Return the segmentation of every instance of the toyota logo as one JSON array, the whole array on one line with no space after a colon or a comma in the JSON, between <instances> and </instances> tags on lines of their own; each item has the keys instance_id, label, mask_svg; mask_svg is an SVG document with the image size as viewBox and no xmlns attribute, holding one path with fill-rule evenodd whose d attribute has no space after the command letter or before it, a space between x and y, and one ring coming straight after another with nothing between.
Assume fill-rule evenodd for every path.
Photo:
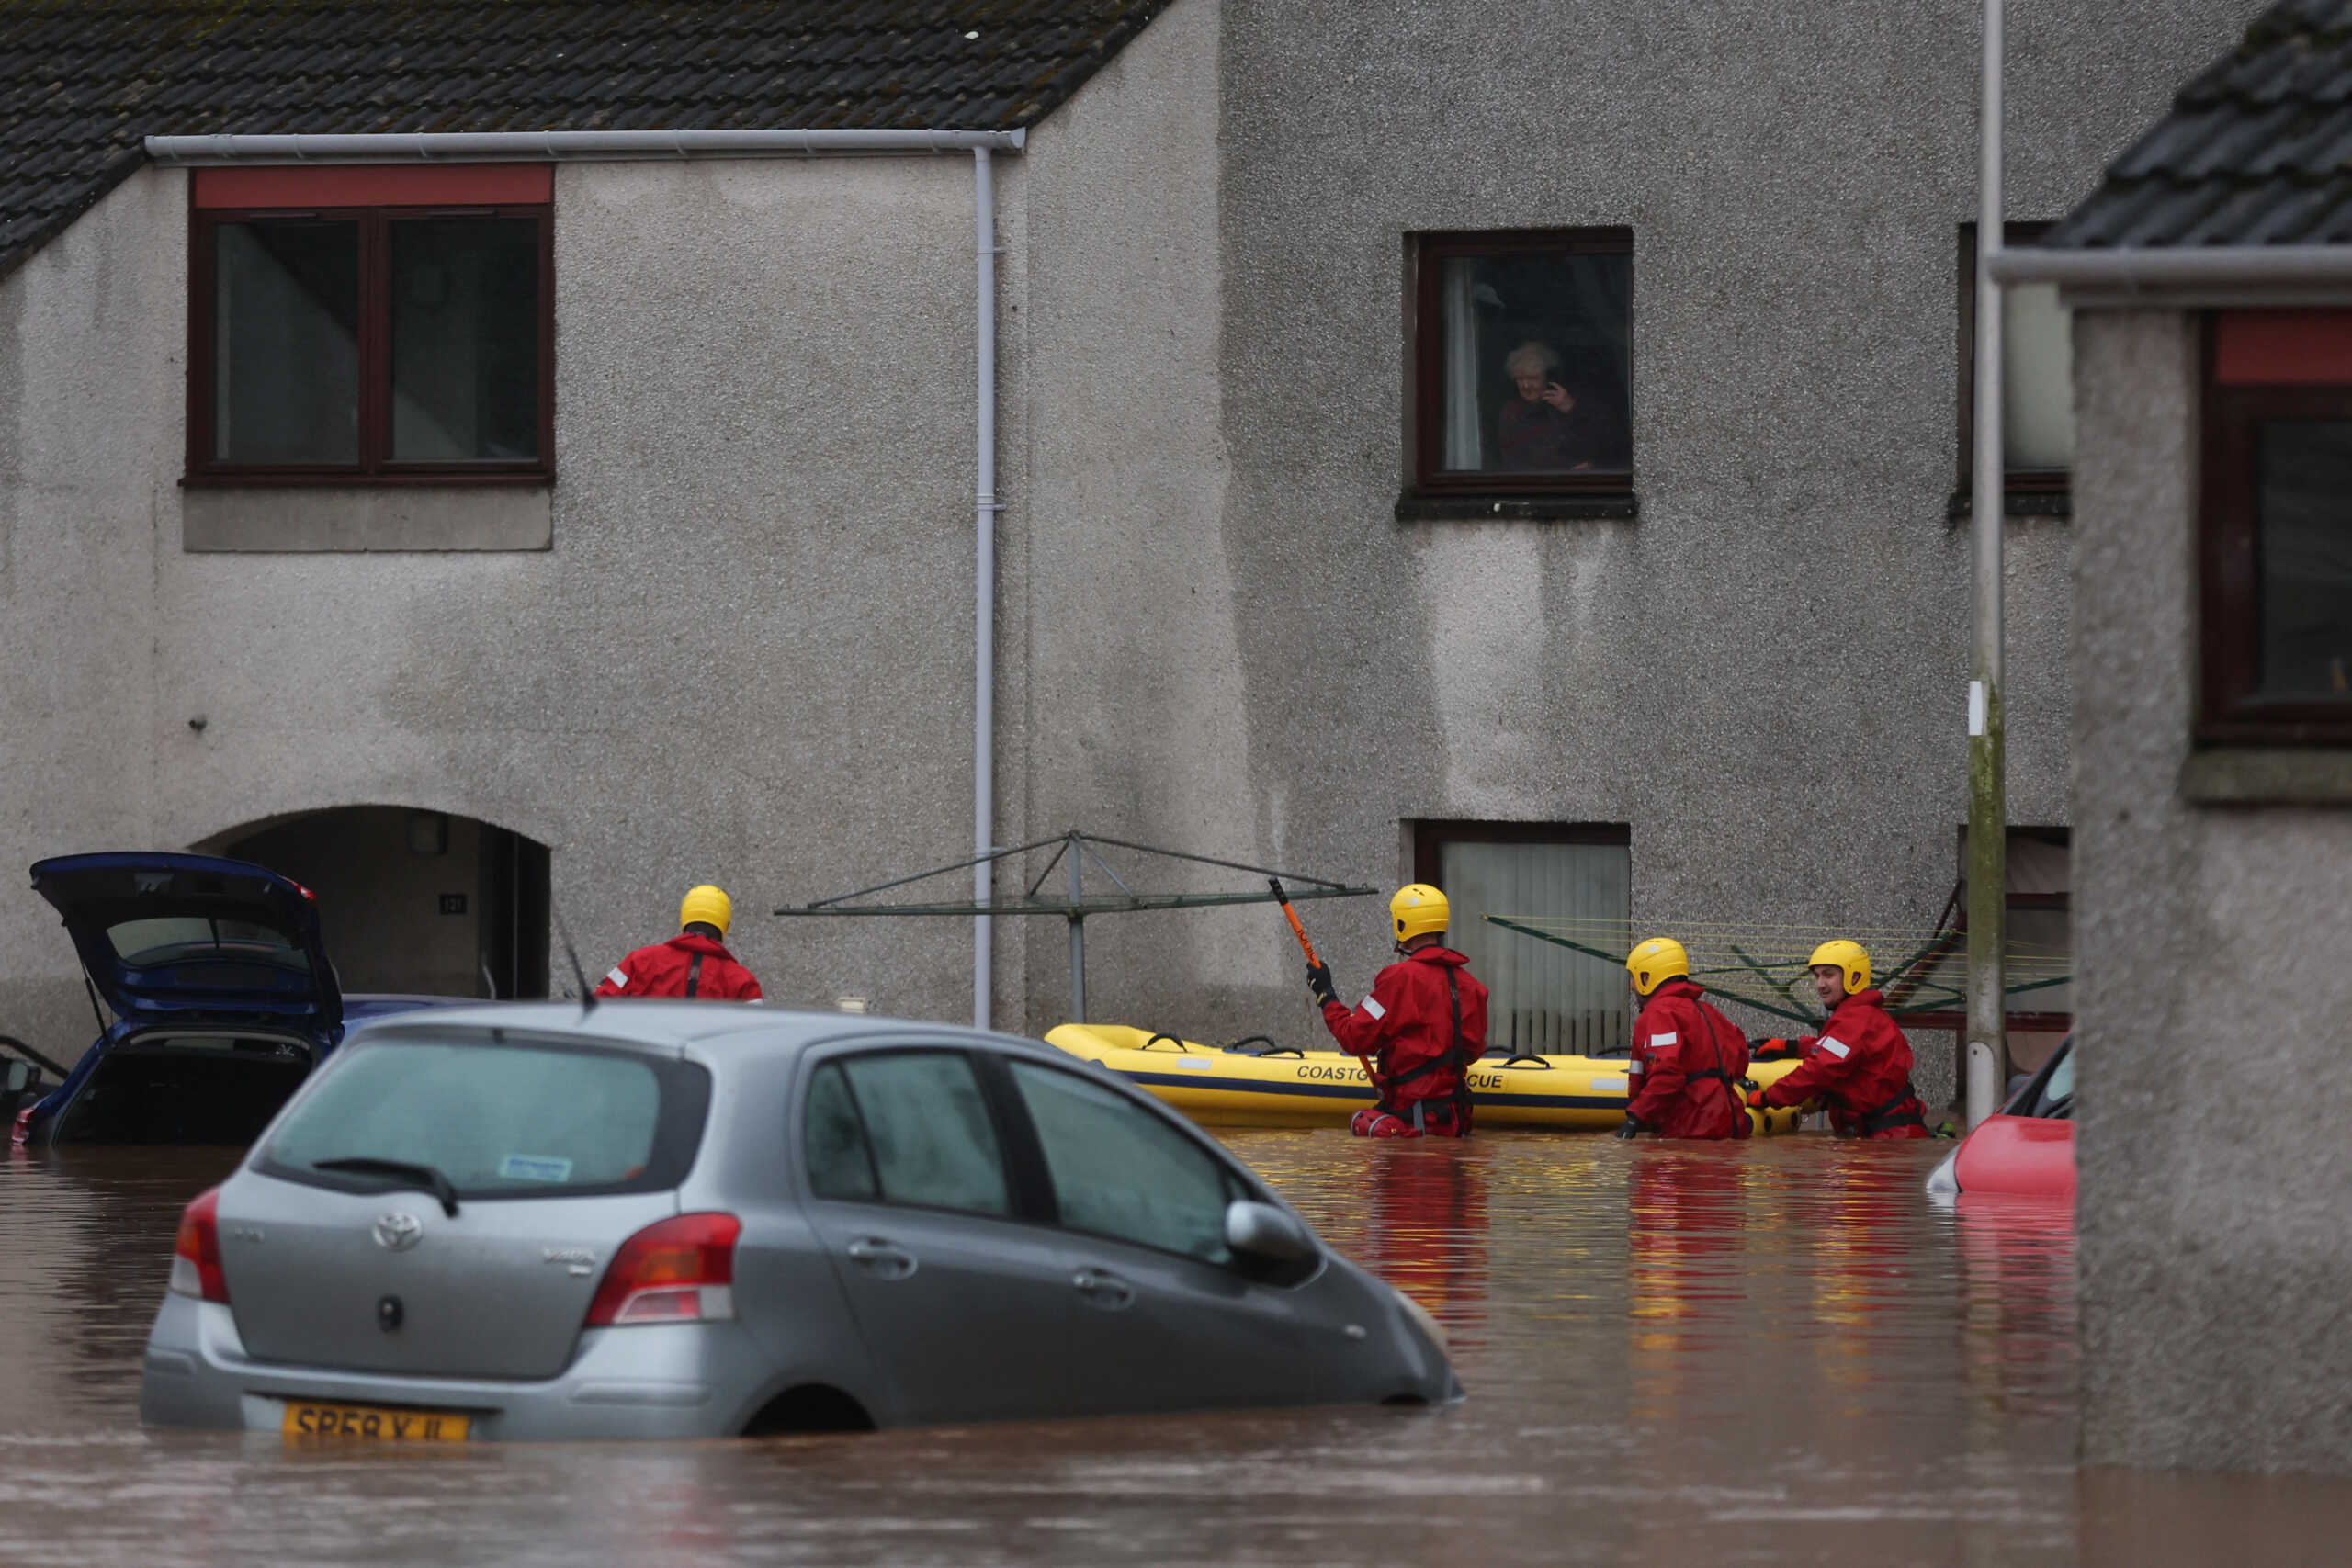
<instances>
[{"instance_id":1,"label":"toyota logo","mask_svg":"<svg viewBox=\"0 0 2352 1568\"><path fill-rule=\"evenodd\" d=\"M380 1215L375 1222L372 1230L375 1242L391 1251L403 1251L413 1247L421 1238L423 1232L422 1221L408 1213L393 1212Z\"/></svg>"}]
</instances>

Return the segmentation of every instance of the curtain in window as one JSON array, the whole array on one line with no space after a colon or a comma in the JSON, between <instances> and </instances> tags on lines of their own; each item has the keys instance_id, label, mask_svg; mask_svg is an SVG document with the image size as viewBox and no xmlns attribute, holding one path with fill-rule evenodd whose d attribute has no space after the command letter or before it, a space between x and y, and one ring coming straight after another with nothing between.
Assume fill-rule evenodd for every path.
<instances>
[{"instance_id":1,"label":"curtain in window","mask_svg":"<svg viewBox=\"0 0 2352 1568\"><path fill-rule=\"evenodd\" d=\"M2060 304L2056 285L2009 286L2003 290L2005 464L2010 469L2063 469L2071 467L2074 444L2071 361L2071 317Z\"/></svg>"},{"instance_id":2,"label":"curtain in window","mask_svg":"<svg viewBox=\"0 0 2352 1568\"><path fill-rule=\"evenodd\" d=\"M1481 470L1487 467L1479 391L1479 323L1474 299L1476 263L1459 257L1443 263L1444 424L1442 464L1446 470Z\"/></svg>"},{"instance_id":3,"label":"curtain in window","mask_svg":"<svg viewBox=\"0 0 2352 1568\"><path fill-rule=\"evenodd\" d=\"M1621 930L1630 917L1630 851L1624 844L1560 844L1454 841L1442 846L1441 882L1452 905L1451 944L1469 957L1472 972L1490 988L1488 1044L1537 1054L1622 1055L1626 1051L1632 1021L1626 976L1621 966L1485 922L1485 914L1608 921Z\"/></svg>"}]
</instances>

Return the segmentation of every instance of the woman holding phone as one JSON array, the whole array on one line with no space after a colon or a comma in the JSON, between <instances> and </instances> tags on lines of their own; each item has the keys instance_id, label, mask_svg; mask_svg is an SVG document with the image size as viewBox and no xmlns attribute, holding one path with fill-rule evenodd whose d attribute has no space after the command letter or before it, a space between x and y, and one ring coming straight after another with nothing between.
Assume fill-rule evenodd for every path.
<instances>
[{"instance_id":1,"label":"woman holding phone","mask_svg":"<svg viewBox=\"0 0 2352 1568\"><path fill-rule=\"evenodd\" d=\"M1572 417L1578 401L1556 378L1561 365L1559 354L1546 344L1530 340L1513 350L1504 364L1517 389L1517 397L1504 405L1499 417L1498 444L1501 468L1508 470L1581 471L1592 468L1591 439L1585 422Z\"/></svg>"}]
</instances>

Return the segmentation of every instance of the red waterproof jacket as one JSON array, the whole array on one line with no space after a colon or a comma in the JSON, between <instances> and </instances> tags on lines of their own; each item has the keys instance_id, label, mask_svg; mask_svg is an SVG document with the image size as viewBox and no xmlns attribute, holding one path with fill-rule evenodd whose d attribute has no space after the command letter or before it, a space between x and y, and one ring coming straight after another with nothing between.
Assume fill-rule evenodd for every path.
<instances>
[{"instance_id":1,"label":"red waterproof jacket","mask_svg":"<svg viewBox=\"0 0 2352 1568\"><path fill-rule=\"evenodd\" d=\"M1734 1082L1746 1073L1749 1056L1743 1032L1704 1000L1701 985L1677 977L1661 983L1648 998L1635 1023L1628 1074L1634 1084L1627 1112L1663 1137L1713 1139L1746 1137L1752 1128L1742 1092Z\"/></svg>"},{"instance_id":2,"label":"red waterproof jacket","mask_svg":"<svg viewBox=\"0 0 2352 1568\"><path fill-rule=\"evenodd\" d=\"M1817 1096L1826 1104L1837 1130L1879 1140L1930 1137L1924 1124L1924 1110L1909 1080L1914 1057L1905 1037L1884 1010L1881 991L1870 989L1847 997L1829 1016L1820 1035L1803 1037L1794 1042L1804 1055L1799 1066L1764 1092L1765 1104L1775 1107L1794 1106Z\"/></svg>"},{"instance_id":3,"label":"red waterproof jacket","mask_svg":"<svg viewBox=\"0 0 2352 1568\"><path fill-rule=\"evenodd\" d=\"M665 942L640 948L630 953L594 987L598 997L662 997L762 1001L762 987L749 970L739 964L720 941L692 932L683 932Z\"/></svg>"},{"instance_id":4,"label":"red waterproof jacket","mask_svg":"<svg viewBox=\"0 0 2352 1568\"><path fill-rule=\"evenodd\" d=\"M1463 1071L1486 1051L1488 989L1468 973L1464 955L1434 944L1419 949L1379 973L1371 995L1353 1011L1335 1000L1323 1004L1324 1021L1343 1050L1369 1059L1368 1068L1381 1092L1381 1107L1409 1121L1411 1108L1421 1101L1454 1107L1462 1132L1467 1132L1468 1090Z\"/></svg>"}]
</instances>

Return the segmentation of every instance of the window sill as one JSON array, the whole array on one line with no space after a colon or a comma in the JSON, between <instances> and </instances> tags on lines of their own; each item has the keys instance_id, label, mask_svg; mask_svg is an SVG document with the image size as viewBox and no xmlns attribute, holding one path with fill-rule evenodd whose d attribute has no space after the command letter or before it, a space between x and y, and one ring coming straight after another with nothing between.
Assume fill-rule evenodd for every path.
<instances>
[{"instance_id":1,"label":"window sill","mask_svg":"<svg viewBox=\"0 0 2352 1568\"><path fill-rule=\"evenodd\" d=\"M2184 799L2195 805L2352 806L2352 748L2222 748L2192 751L2181 768L2177 785Z\"/></svg>"},{"instance_id":2,"label":"window sill","mask_svg":"<svg viewBox=\"0 0 2352 1568\"><path fill-rule=\"evenodd\" d=\"M181 491L182 547L186 552L322 553L507 551L547 551L552 544L552 491L543 479L535 485L377 486L349 483L342 486L191 487Z\"/></svg>"},{"instance_id":3,"label":"window sill","mask_svg":"<svg viewBox=\"0 0 2352 1568\"><path fill-rule=\"evenodd\" d=\"M448 470L377 472L294 471L239 473L189 473L181 478L181 488L190 490L325 489L353 491L432 487L458 489L490 488L545 488L553 485L554 478L550 471L504 469L487 471Z\"/></svg>"},{"instance_id":4,"label":"window sill","mask_svg":"<svg viewBox=\"0 0 2352 1568\"><path fill-rule=\"evenodd\" d=\"M2061 491L2010 491L2005 492L2003 512L2006 516L2070 518L2072 513L2071 492ZM1968 491L1955 491L1951 497L1948 505L1948 520L1957 522L1973 516L1973 497Z\"/></svg>"},{"instance_id":5,"label":"window sill","mask_svg":"<svg viewBox=\"0 0 2352 1568\"><path fill-rule=\"evenodd\" d=\"M1637 516L1638 503L1634 494L1630 491L1610 494L1557 494L1536 496L1434 496L1406 493L1396 500L1394 515L1398 522L1454 521L1528 521L1632 520Z\"/></svg>"}]
</instances>

